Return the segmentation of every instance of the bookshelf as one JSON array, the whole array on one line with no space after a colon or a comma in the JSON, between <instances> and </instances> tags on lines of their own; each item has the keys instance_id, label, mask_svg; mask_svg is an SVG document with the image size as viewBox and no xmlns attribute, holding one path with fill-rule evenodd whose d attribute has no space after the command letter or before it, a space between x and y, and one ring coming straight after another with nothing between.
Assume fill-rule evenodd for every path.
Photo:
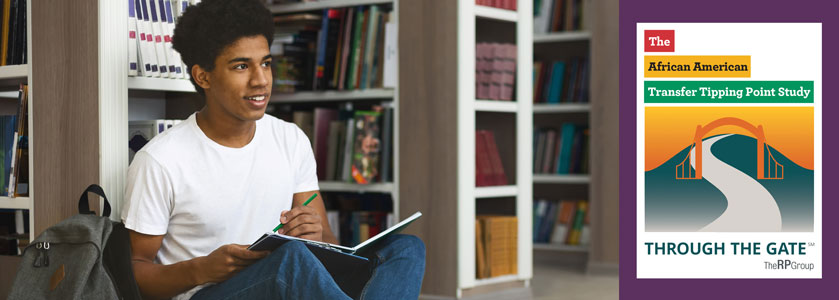
<instances>
[{"instance_id":1,"label":"bookshelf","mask_svg":"<svg viewBox=\"0 0 839 300\"><path fill-rule=\"evenodd\" d=\"M583 30L555 32L533 35L534 61L562 60L577 56L588 56L590 61L590 86L587 97L588 103L533 104L534 127L557 127L566 122L588 127L590 132L589 161L589 174L533 174L534 199L563 200L587 199L589 203L590 241L589 245L574 245L534 243L534 258L554 260L559 256L568 256L570 260L578 260L589 272L598 269L616 273L618 259L617 192L618 188L617 163L618 150L617 97L618 80L617 75L617 9L613 7L617 1L604 2L584 0Z\"/></svg>"},{"instance_id":2,"label":"bookshelf","mask_svg":"<svg viewBox=\"0 0 839 300\"><path fill-rule=\"evenodd\" d=\"M587 6L583 11L581 28L571 31L535 33L533 38L534 60L543 62L543 68L549 67L552 61L560 60L565 62L566 76L561 83L563 89L568 89L576 71L567 71L574 66L573 60L579 57L585 57L592 65L596 59L591 56L591 9ZM562 92L559 103L534 103L534 128L551 128L557 130L557 140L566 140L564 124L573 124L578 128L588 128L590 132L595 130L592 121L592 103L596 101L585 91L584 102L574 102ZM594 206L595 200L591 198L591 190L595 187L591 179L596 171L590 166L596 158L591 156L587 174L562 174L535 172L533 176L534 201L541 199L556 202L560 200L587 200L589 207ZM549 243L534 243L534 257L540 252L547 251L552 255L573 254L584 254L584 258L589 254L590 244L569 245L561 241L553 241ZM539 159L534 157L535 163L540 163ZM554 153L555 159L559 160L558 154ZM534 148L533 153L541 153ZM569 231L573 225L568 224ZM548 84L544 83L545 91ZM572 216L571 223L575 223ZM590 225L586 230L591 230ZM589 75L588 80L593 77Z\"/></svg>"},{"instance_id":3,"label":"bookshelf","mask_svg":"<svg viewBox=\"0 0 839 300\"><path fill-rule=\"evenodd\" d=\"M422 292L428 298L465 298L497 291L527 286L532 276L531 225L532 205L532 177L530 149L519 146L532 144L532 94L530 80L532 64L532 2L519 0L517 11L478 6L472 1L429 0L404 2L400 15L400 24L413 30L400 32L400 79L404 82L416 82L420 84L401 84L400 89L402 126L399 135L412 137L401 143L401 156L412 158L401 161L401 180L412 183L402 186L402 211L424 211L423 220L406 231L421 237L427 244L426 276ZM517 217L515 269L514 274L479 279L476 273L476 215L489 213ZM515 90L512 101L478 99L476 88L476 45L485 42L511 43L516 45ZM508 185L476 187L476 130L490 130L495 136L499 154L508 181Z\"/></svg>"}]
</instances>

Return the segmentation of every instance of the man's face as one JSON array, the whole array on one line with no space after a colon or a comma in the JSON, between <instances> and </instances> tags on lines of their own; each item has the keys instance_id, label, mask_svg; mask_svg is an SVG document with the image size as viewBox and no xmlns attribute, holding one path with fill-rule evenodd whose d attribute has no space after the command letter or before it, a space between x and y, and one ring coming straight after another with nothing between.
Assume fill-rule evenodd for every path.
<instances>
[{"instance_id":1,"label":"man's face","mask_svg":"<svg viewBox=\"0 0 839 300\"><path fill-rule=\"evenodd\" d=\"M220 55L216 57L214 70L209 72L210 82L210 88L205 90L209 101L213 101L225 112L233 118L243 121L254 121L262 118L271 95L272 79L271 57L266 38L261 35L241 38L223 49Z\"/></svg>"}]
</instances>

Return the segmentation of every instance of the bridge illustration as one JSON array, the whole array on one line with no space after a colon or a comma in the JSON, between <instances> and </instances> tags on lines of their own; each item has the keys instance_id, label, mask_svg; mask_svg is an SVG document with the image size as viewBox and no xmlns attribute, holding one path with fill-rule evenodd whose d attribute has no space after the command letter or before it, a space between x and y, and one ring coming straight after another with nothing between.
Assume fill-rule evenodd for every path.
<instances>
[{"instance_id":1,"label":"bridge illustration","mask_svg":"<svg viewBox=\"0 0 839 300\"><path fill-rule=\"evenodd\" d=\"M702 139L712 130L722 126L731 125L745 129L754 135L757 140L757 179L784 179L784 169L783 165L777 162L771 152L767 144L762 125L755 126L744 120L733 117L724 117L711 122L704 126L697 125L694 137L694 141L691 146L695 152L695 168L691 167L690 160L691 152L690 150L684 160L676 166L676 179L702 179L703 154Z\"/></svg>"}]
</instances>

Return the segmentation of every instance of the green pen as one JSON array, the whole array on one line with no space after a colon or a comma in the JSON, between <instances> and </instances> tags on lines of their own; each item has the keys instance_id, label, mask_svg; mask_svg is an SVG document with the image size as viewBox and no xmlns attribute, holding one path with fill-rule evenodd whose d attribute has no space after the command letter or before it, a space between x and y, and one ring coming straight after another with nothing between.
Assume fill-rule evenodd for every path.
<instances>
[{"instance_id":1,"label":"green pen","mask_svg":"<svg viewBox=\"0 0 839 300\"><path fill-rule=\"evenodd\" d=\"M308 200L303 203L303 206L307 206L317 195L317 193L314 193ZM284 224L282 223L281 223L273 229L273 232L275 232L281 228L282 228Z\"/></svg>"}]
</instances>

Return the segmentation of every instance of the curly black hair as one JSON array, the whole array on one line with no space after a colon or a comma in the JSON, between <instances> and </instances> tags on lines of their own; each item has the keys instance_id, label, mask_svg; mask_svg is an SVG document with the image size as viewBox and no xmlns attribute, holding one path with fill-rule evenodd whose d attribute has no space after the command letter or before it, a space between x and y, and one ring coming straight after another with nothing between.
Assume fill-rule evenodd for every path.
<instances>
[{"instance_id":1,"label":"curly black hair","mask_svg":"<svg viewBox=\"0 0 839 300\"><path fill-rule=\"evenodd\" d=\"M198 65L205 70L213 71L216 57L221 53L223 49L241 38L261 35L265 37L269 46L273 43L274 27L271 13L260 0L204 0L197 5L188 7L178 21L172 40L173 48L179 52L187 69L188 75L194 65ZM190 76L190 80L200 94L204 97L204 91Z\"/></svg>"}]
</instances>

